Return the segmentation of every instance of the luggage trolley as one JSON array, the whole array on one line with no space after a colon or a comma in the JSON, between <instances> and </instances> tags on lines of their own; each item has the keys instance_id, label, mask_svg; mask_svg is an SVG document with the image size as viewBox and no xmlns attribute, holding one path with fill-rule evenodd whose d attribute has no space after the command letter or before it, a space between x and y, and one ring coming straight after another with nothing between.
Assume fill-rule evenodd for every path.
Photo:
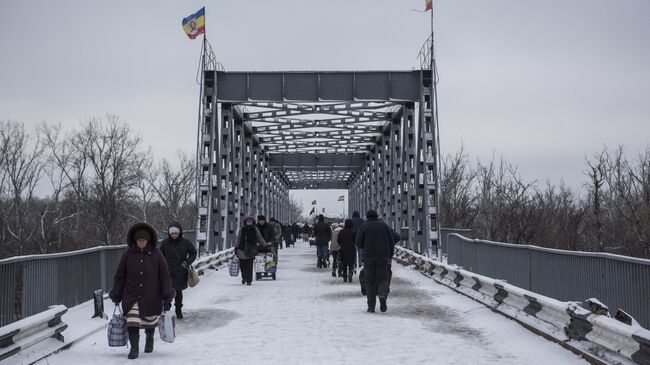
<instances>
[{"instance_id":1,"label":"luggage trolley","mask_svg":"<svg viewBox=\"0 0 650 365\"><path fill-rule=\"evenodd\" d=\"M271 251L267 253L260 253L256 255L255 260L255 273L257 282L264 277L270 277L274 280L276 280L277 264L274 255Z\"/></svg>"}]
</instances>

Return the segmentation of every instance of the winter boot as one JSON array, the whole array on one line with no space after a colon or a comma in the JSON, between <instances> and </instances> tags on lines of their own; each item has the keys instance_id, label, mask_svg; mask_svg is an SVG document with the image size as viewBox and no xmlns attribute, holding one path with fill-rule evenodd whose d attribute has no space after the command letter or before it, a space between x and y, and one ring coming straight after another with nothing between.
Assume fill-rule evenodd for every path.
<instances>
[{"instance_id":1,"label":"winter boot","mask_svg":"<svg viewBox=\"0 0 650 365\"><path fill-rule=\"evenodd\" d=\"M367 312L371 313L375 313L375 305L373 304L368 304Z\"/></svg>"},{"instance_id":2,"label":"winter boot","mask_svg":"<svg viewBox=\"0 0 650 365\"><path fill-rule=\"evenodd\" d=\"M343 278L344 282L348 282L348 280L347 276L344 276Z\"/></svg>"},{"instance_id":3,"label":"winter boot","mask_svg":"<svg viewBox=\"0 0 650 365\"><path fill-rule=\"evenodd\" d=\"M334 271L332 271L332 277L336 277L336 272Z\"/></svg>"},{"instance_id":4,"label":"winter boot","mask_svg":"<svg viewBox=\"0 0 650 365\"><path fill-rule=\"evenodd\" d=\"M153 352L154 336L155 327L150 329L146 329L145 332L146 336L145 340L145 347L144 351L145 353L149 353Z\"/></svg>"},{"instance_id":5,"label":"winter boot","mask_svg":"<svg viewBox=\"0 0 650 365\"><path fill-rule=\"evenodd\" d=\"M317 268L321 268L321 258L319 257L317 261Z\"/></svg>"},{"instance_id":6,"label":"winter boot","mask_svg":"<svg viewBox=\"0 0 650 365\"><path fill-rule=\"evenodd\" d=\"M386 312L387 310L387 298L385 297L379 297L380 303L380 311L382 312Z\"/></svg>"},{"instance_id":7,"label":"winter boot","mask_svg":"<svg viewBox=\"0 0 650 365\"><path fill-rule=\"evenodd\" d=\"M139 353L139 328L135 327L128 327L129 342L131 347L128 355L128 359L135 359L138 357Z\"/></svg>"},{"instance_id":8,"label":"winter boot","mask_svg":"<svg viewBox=\"0 0 650 365\"><path fill-rule=\"evenodd\" d=\"M182 306L175 306L175 310L176 318L179 319L183 319L183 315L181 310Z\"/></svg>"}]
</instances>

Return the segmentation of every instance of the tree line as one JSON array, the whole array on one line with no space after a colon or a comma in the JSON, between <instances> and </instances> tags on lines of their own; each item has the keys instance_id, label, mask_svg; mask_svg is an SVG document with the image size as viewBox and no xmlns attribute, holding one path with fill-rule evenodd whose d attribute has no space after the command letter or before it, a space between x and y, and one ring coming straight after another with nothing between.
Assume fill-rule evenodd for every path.
<instances>
[{"instance_id":1,"label":"tree line","mask_svg":"<svg viewBox=\"0 0 650 365\"><path fill-rule=\"evenodd\" d=\"M155 160L151 150L133 130L117 116L109 115L103 118L92 118L67 131L60 125L43 124L30 132L21 123L0 120L0 258L18 255L58 252L102 245L122 244L127 228L136 221L145 221L162 231L172 221L178 221L188 230L196 226L196 163L194 155L178 150L175 160ZM626 156L623 146L612 150L605 149L585 159L583 189L576 192L562 183L558 185L522 178L517 166L502 159L472 163L463 149L443 159L441 209L443 227L472 228L474 237L503 242L534 244L546 247L574 250L608 252L650 259L650 147L632 159ZM292 220L301 220L300 203L290 198Z\"/></svg>"},{"instance_id":2,"label":"tree line","mask_svg":"<svg viewBox=\"0 0 650 365\"><path fill-rule=\"evenodd\" d=\"M109 115L104 118L92 118L81 123L76 129L64 130L61 125L44 124L29 132L23 124L12 121L0 121L0 258L18 255L58 252L102 245L123 244L126 231L131 224L137 221L145 221L162 230L172 221L178 221L187 229L194 229L196 220L195 191L195 158L190 154L178 150L175 161L154 160L151 150L133 130L117 116Z\"/></svg>"},{"instance_id":3,"label":"tree line","mask_svg":"<svg viewBox=\"0 0 650 365\"><path fill-rule=\"evenodd\" d=\"M623 146L612 150L605 148L585 159L583 190L576 192L562 183L555 185L548 181L542 182L522 178L517 166L502 159L472 163L462 147L457 153L444 157L442 167L442 223L444 227L471 228L475 237L494 241L530 244L559 249L606 252L650 259L650 147L633 158L627 157Z\"/></svg>"}]
</instances>

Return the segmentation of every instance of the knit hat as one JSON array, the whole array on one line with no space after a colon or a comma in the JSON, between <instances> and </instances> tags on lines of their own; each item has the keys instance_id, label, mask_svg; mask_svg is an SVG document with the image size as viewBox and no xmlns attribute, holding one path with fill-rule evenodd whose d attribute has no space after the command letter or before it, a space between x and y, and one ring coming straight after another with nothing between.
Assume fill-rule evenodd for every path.
<instances>
[{"instance_id":1,"label":"knit hat","mask_svg":"<svg viewBox=\"0 0 650 365\"><path fill-rule=\"evenodd\" d=\"M366 217L369 218L378 218L378 214L375 210L371 209L367 211Z\"/></svg>"},{"instance_id":2,"label":"knit hat","mask_svg":"<svg viewBox=\"0 0 650 365\"><path fill-rule=\"evenodd\" d=\"M177 227L171 226L173 227L170 227L168 231L170 233L168 234L172 234L175 233L180 234L180 229Z\"/></svg>"},{"instance_id":3,"label":"knit hat","mask_svg":"<svg viewBox=\"0 0 650 365\"><path fill-rule=\"evenodd\" d=\"M134 235L135 242L141 239L144 239L148 241L151 241L151 237L149 232L147 230L141 229L142 230L138 230Z\"/></svg>"},{"instance_id":4,"label":"knit hat","mask_svg":"<svg viewBox=\"0 0 650 365\"><path fill-rule=\"evenodd\" d=\"M266 217L263 215L258 215L257 220L258 218L258 221L262 220L266 221Z\"/></svg>"}]
</instances>

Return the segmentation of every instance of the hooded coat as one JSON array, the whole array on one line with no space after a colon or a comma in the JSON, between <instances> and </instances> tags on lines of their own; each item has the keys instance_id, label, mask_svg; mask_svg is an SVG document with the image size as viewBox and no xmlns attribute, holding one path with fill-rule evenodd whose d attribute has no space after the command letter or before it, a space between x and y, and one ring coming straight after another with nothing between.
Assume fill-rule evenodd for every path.
<instances>
[{"instance_id":1,"label":"hooded coat","mask_svg":"<svg viewBox=\"0 0 650 365\"><path fill-rule=\"evenodd\" d=\"M356 231L359 229L364 222L364 220L360 217L360 213L358 211L354 211L352 216L353 230Z\"/></svg>"},{"instance_id":2,"label":"hooded coat","mask_svg":"<svg viewBox=\"0 0 650 365\"><path fill-rule=\"evenodd\" d=\"M128 313L137 301L139 308L139 315L142 320L146 317L160 315L164 304L169 305L176 294L171 285L170 275L165 258L157 247L157 238L156 231L149 225L145 223L137 223L130 228L127 234L127 241L128 247L121 257L114 278L114 284L109 296L113 302L121 302L123 313ZM135 242L134 235L140 230L147 230L151 239L142 251Z\"/></svg>"},{"instance_id":3,"label":"hooded coat","mask_svg":"<svg viewBox=\"0 0 650 365\"><path fill-rule=\"evenodd\" d=\"M172 287L176 290L183 290L187 288L188 276L187 268L181 266L182 262L186 262L188 266L194 262L197 256L197 252L193 244L187 239L183 237L183 230L179 222L174 222L170 224L169 228L174 227L178 228L180 231L178 238L174 240L168 233L168 237L162 241L160 250L165 258L171 275Z\"/></svg>"},{"instance_id":4,"label":"hooded coat","mask_svg":"<svg viewBox=\"0 0 650 365\"><path fill-rule=\"evenodd\" d=\"M275 246L276 244L276 239L275 230L273 226L269 223L267 222L266 221L264 225L256 224L256 226L266 243L270 243Z\"/></svg>"}]
</instances>

